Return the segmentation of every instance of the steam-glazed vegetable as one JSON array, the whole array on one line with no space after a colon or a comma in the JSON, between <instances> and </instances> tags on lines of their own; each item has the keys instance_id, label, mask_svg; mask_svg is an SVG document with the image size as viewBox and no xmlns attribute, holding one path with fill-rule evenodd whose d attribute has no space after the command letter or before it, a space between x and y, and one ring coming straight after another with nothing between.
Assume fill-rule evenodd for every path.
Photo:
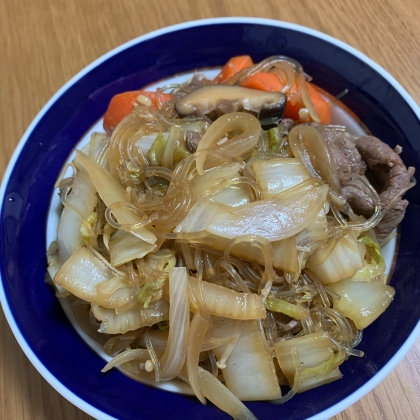
<instances>
[{"instance_id":1,"label":"steam-glazed vegetable","mask_svg":"<svg viewBox=\"0 0 420 420\"><path fill-rule=\"evenodd\" d=\"M330 104L324 92L308 82L299 63L284 56L274 56L254 65L249 55L232 58L213 81L197 74L185 84L167 86L154 92L140 91L121 93L111 101L103 123L107 134L95 133L89 144L75 154L72 176L58 181L63 209L55 240L48 249L48 272L63 298L72 299L74 310L89 305L92 326L107 338L103 350L114 358L104 367L103 373L117 366L132 378L158 382L181 378L204 405L207 399L238 420L255 418L241 401L268 400L282 404L298 393L341 378L339 366L351 356L364 356L355 347L363 329L372 323L391 304L395 291L387 282L386 264L379 244L403 217L407 202L400 197L414 184L414 168L406 168L397 153L374 137L354 137L343 127L330 124Z\"/></svg>"}]
</instances>

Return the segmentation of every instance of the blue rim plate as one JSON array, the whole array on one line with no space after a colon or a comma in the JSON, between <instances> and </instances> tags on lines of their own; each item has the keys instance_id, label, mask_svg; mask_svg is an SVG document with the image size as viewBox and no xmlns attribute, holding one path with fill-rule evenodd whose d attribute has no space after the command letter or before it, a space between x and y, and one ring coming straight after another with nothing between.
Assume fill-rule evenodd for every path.
<instances>
[{"instance_id":1,"label":"blue rim plate","mask_svg":"<svg viewBox=\"0 0 420 420\"><path fill-rule=\"evenodd\" d=\"M103 114L111 97L118 92L135 89L179 73L221 65L234 55L250 54L256 62L274 54L288 55L300 61L318 85L335 96L346 88L350 91L343 99L344 104L356 114L372 133L394 147L398 142L403 148L402 158L406 164L420 168L419 150L420 109L394 78L371 60L353 48L333 38L313 30L296 25L272 20L248 18L222 18L185 23L150 33L125 44L100 58L83 70L58 91L30 125L14 153L3 180L0 193L0 271L1 275L0 296L4 312L14 334L25 353L44 378L67 399L90 415L100 419L134 419L173 418L221 419L229 417L211 405L203 406L194 398L166 392L134 382L117 371L101 374L103 360L84 343L68 321L51 288L43 282L46 266L46 221L54 183L63 164L79 139ZM297 396L282 407L263 402L246 403L258 418L323 419L333 416L355 402L378 384L401 360L420 334L420 257L420 198L417 188L406 194L411 203L401 227L399 252L391 282L396 290L395 300L382 317L366 330L360 348L367 355L360 359L352 358L343 365L343 379Z\"/></svg>"}]
</instances>

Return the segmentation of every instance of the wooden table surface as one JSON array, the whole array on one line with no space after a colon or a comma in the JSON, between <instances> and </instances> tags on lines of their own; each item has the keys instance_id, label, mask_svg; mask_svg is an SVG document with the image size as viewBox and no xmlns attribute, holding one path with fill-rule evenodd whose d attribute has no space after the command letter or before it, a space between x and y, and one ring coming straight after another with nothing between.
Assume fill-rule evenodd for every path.
<instances>
[{"instance_id":1,"label":"wooden table surface","mask_svg":"<svg viewBox=\"0 0 420 420\"><path fill-rule=\"evenodd\" d=\"M247 16L264 17L298 23L327 33L355 47L373 59L391 73L420 105L420 0L297 0L215 0L211 1L189 0L122 0L118 1L82 0L34 0L28 1L0 0L0 179L2 177L15 146L31 121L46 102L65 82L91 62L111 49L135 37L165 26L196 19L226 16ZM0 313L0 420L65 420L86 420L91 418L60 396L38 373L26 358L14 338L1 310ZM420 340L399 365L379 386L358 402L333 419L401 419L412 420L420 418Z\"/></svg>"}]
</instances>

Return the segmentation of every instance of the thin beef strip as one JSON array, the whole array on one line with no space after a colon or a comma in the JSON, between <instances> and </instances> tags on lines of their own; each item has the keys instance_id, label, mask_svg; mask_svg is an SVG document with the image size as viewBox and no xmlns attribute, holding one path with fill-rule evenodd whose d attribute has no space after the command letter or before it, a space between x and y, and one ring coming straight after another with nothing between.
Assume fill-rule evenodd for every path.
<instances>
[{"instance_id":1,"label":"thin beef strip","mask_svg":"<svg viewBox=\"0 0 420 420\"><path fill-rule=\"evenodd\" d=\"M325 139L333 157L337 170L340 174L347 173L354 173L362 175L366 172L366 165L355 145L357 138L344 131L317 124L315 127ZM368 189L362 184L346 180L342 180L342 195L349 203L355 213L369 218L373 212L374 204Z\"/></svg>"},{"instance_id":2,"label":"thin beef strip","mask_svg":"<svg viewBox=\"0 0 420 420\"><path fill-rule=\"evenodd\" d=\"M350 173L365 174L366 166L362 159L362 158L355 145L355 141L357 138L344 131L330 128L328 126L319 125L316 128L324 138L332 154L338 173Z\"/></svg>"},{"instance_id":3,"label":"thin beef strip","mask_svg":"<svg viewBox=\"0 0 420 420\"><path fill-rule=\"evenodd\" d=\"M406 168L399 155L401 149L398 145L393 151L389 146L373 136L362 136L358 138L343 131L332 129L328 126L314 125L319 132L323 135L333 156L334 162L339 173L354 173L367 176L374 188L379 192L381 208L390 207L381 222L376 226L375 231L379 242L383 241L402 220L404 216L408 201L398 196L411 186L411 179L415 171L413 167ZM374 203L368 190L362 183L342 179L342 195L349 203L355 213L367 217L373 216L374 208Z\"/></svg>"},{"instance_id":4,"label":"thin beef strip","mask_svg":"<svg viewBox=\"0 0 420 420\"><path fill-rule=\"evenodd\" d=\"M401 198L404 192L412 186L411 179L415 172L415 167L406 168L399 155L386 144L380 140L372 136L362 136L356 140L355 144L357 149L366 163L369 169L368 177L379 194L381 205L382 208L389 207L384 217L375 229L376 234L379 242L383 241L402 220L404 216L408 202L407 200Z\"/></svg>"}]
</instances>

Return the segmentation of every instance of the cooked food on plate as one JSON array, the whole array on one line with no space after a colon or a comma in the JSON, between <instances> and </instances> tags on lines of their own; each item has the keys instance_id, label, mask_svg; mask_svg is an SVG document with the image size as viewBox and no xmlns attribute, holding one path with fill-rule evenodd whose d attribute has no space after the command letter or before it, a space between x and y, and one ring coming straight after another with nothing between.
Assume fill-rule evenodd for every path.
<instances>
[{"instance_id":1,"label":"cooked food on plate","mask_svg":"<svg viewBox=\"0 0 420 420\"><path fill-rule=\"evenodd\" d=\"M242 401L267 400L281 404L297 394L341 378L340 365L350 357L364 357L358 347L364 329L377 319L392 302L395 290L389 284L381 245L392 239L409 203L401 196L415 184L413 168L404 166L399 145L393 149L368 133L358 137L332 119L331 109L342 106L337 100L314 84L298 62L285 56L274 56L254 64L249 55L230 58L214 80L198 73L185 83L168 85L153 92L145 90L122 92L111 99L103 122L104 132L96 132L64 170L57 183L63 207L55 240L48 249L48 272L59 298L69 300L81 327L102 344L111 361L103 368L104 372L116 366L138 381L153 380L157 383L177 378L187 383L202 404L209 400L235 418L255 418Z\"/></svg>"}]
</instances>

